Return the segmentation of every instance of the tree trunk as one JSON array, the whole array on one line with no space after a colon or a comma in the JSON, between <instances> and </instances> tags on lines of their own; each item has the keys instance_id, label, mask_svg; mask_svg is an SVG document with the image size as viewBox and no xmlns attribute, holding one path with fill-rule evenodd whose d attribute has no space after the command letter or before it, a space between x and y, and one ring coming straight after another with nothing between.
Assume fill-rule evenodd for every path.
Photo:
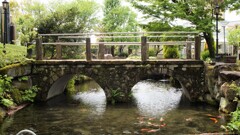
<instances>
[{"instance_id":1,"label":"tree trunk","mask_svg":"<svg viewBox=\"0 0 240 135\"><path fill-rule=\"evenodd\" d=\"M215 58L215 53L214 40L213 36L211 32L203 32L205 40L206 40L208 47L210 58Z\"/></svg>"},{"instance_id":2,"label":"tree trunk","mask_svg":"<svg viewBox=\"0 0 240 135\"><path fill-rule=\"evenodd\" d=\"M111 46L111 53L114 58L115 55L115 46Z\"/></svg>"},{"instance_id":3,"label":"tree trunk","mask_svg":"<svg viewBox=\"0 0 240 135\"><path fill-rule=\"evenodd\" d=\"M233 55L237 55L238 53L238 46L233 46Z\"/></svg>"}]
</instances>

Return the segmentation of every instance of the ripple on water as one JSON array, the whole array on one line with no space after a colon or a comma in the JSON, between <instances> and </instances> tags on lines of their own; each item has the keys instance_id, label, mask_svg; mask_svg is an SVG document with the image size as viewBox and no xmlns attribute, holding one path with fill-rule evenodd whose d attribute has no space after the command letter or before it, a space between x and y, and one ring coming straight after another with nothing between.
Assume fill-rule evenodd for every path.
<instances>
[{"instance_id":1,"label":"ripple on water","mask_svg":"<svg viewBox=\"0 0 240 135\"><path fill-rule=\"evenodd\" d=\"M135 99L136 104L141 114L141 115L145 116L154 117L158 117L163 115L169 111L177 107L181 99L182 93L182 92L170 86L170 84L166 83L150 81L149 80L147 81L140 82L133 87L133 95Z\"/></svg>"}]
</instances>

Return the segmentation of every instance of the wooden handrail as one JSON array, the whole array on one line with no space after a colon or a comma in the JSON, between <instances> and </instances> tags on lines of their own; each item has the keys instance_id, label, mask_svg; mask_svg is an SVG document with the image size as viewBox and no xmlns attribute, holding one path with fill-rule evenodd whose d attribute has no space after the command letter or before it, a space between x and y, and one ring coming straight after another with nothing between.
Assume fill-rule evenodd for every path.
<instances>
[{"instance_id":1,"label":"wooden handrail","mask_svg":"<svg viewBox=\"0 0 240 135\"><path fill-rule=\"evenodd\" d=\"M196 60L200 60L201 38L198 34L198 32L112 32L110 33L74 33L52 34L39 34L40 36L36 43L37 43L37 55L36 59L38 60L42 60L43 54L43 44L44 46L48 45L52 45L56 46L57 51L55 52L60 53L62 53L61 49L63 45L64 46L80 46L85 45L86 47L86 59L87 61L91 61L91 46L99 46L99 52L98 57L103 60L104 54L100 54L100 53L104 53L105 47L105 46L122 45L132 45L141 46L141 53L142 61L146 61L148 58L148 54L149 46L154 45L173 45L186 46L187 58L187 59L191 59L191 47L194 43L195 45L195 58ZM138 40L136 39L136 41L132 42L124 42L115 41L117 42L111 41L107 42L104 38L127 38L125 39L133 38L138 38ZM184 41L159 41L163 37L182 37L186 40ZM59 39L55 42L42 42L42 38L44 37L48 37L50 36L57 36ZM83 39L83 42L68 42L60 41L60 39L66 39ZM90 36L94 35L101 40L96 42L92 42ZM57 54L57 58L61 60L61 54ZM162 35L164 34L176 34L174 35ZM111 34L119 34L117 35L118 36L114 35L109 36ZM192 39L194 36L194 42ZM154 38L157 38L154 42ZM128 34L130 36L125 36ZM177 34L182 34L180 35L175 35ZM159 35L154 35L154 34L158 34ZM140 38L141 41L139 41ZM132 34L137 34L135 35ZM149 35L147 36L144 35Z\"/></svg>"}]
</instances>

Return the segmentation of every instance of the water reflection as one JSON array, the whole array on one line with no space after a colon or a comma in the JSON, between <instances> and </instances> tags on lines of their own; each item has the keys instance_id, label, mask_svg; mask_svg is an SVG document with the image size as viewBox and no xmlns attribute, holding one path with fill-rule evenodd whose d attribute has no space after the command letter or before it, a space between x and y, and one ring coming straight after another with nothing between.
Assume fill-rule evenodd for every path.
<instances>
[{"instance_id":1,"label":"water reflection","mask_svg":"<svg viewBox=\"0 0 240 135\"><path fill-rule=\"evenodd\" d=\"M177 107L180 101L182 93L181 90L179 90L173 87L166 81L160 81L146 80L141 82L140 82L135 85L132 90L134 99L136 104L139 111L142 116L156 117L161 116L168 112L168 111L173 109ZM104 92L94 81L90 81L88 82L83 84L76 87L78 91L83 91L76 94L73 98L83 104L89 107L90 111L92 115L103 115L106 109L106 97Z\"/></svg>"},{"instance_id":2,"label":"water reflection","mask_svg":"<svg viewBox=\"0 0 240 135\"><path fill-rule=\"evenodd\" d=\"M91 114L96 115L103 115L106 109L106 97L104 92L102 91L94 91L90 90L89 92L80 92L76 95L74 96L74 100L76 100L88 106L90 110Z\"/></svg>"},{"instance_id":3,"label":"water reflection","mask_svg":"<svg viewBox=\"0 0 240 135\"><path fill-rule=\"evenodd\" d=\"M79 91L83 91L76 94L73 98L73 99L78 101L83 104L89 107L92 116L93 115L103 115L106 109L106 98L105 94L103 90L97 83L93 81L90 81L83 84L77 86L76 89Z\"/></svg>"},{"instance_id":4,"label":"water reflection","mask_svg":"<svg viewBox=\"0 0 240 135\"><path fill-rule=\"evenodd\" d=\"M141 115L151 117L158 117L163 115L169 111L177 107L181 99L182 93L181 91L177 89L170 86L170 84L158 81L148 80L146 81L144 81L140 82L133 87L132 92L133 90L133 95L138 108Z\"/></svg>"},{"instance_id":5,"label":"water reflection","mask_svg":"<svg viewBox=\"0 0 240 135\"><path fill-rule=\"evenodd\" d=\"M226 123L219 118L218 123L214 123L209 116L213 116L217 118L219 114L216 108L200 105L193 105L193 106L180 103L178 106L182 93L168 84L154 81L148 81L139 82L132 90L137 105L125 104L107 105L109 107L106 107L106 99L104 92L96 90L98 88L93 88L93 82L89 82L85 84L92 87L88 89L85 85L79 86L79 90L85 90L85 92L81 92L73 97L80 103L68 102L67 98L61 98L60 103L45 104L41 105L37 104L32 105L18 112L4 122L1 126L1 130L0 134L14 134L23 129L31 129L39 135L82 135L80 134L89 135L105 135L112 134L110 135L129 134L148 134L153 131L157 134L194 134L219 132L219 127Z\"/></svg>"}]
</instances>

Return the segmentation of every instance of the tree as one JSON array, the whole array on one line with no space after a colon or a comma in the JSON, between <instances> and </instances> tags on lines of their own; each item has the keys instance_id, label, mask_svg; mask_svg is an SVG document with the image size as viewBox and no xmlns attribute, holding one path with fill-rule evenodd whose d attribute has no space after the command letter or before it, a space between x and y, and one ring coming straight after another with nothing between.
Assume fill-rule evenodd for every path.
<instances>
[{"instance_id":1,"label":"tree","mask_svg":"<svg viewBox=\"0 0 240 135\"><path fill-rule=\"evenodd\" d=\"M234 28L229 30L229 33L227 37L229 44L229 45L233 45L234 47L234 54L237 54L238 47L240 46L240 27L238 26Z\"/></svg>"},{"instance_id":2,"label":"tree","mask_svg":"<svg viewBox=\"0 0 240 135\"><path fill-rule=\"evenodd\" d=\"M24 0L18 3L15 1L11 1L10 4L10 9L12 10L13 14L13 20L14 22L17 26L17 30L19 34L20 35L18 35L21 42L21 45L30 45L32 42L36 37L37 33L36 29L38 21L39 19L43 17L45 10L46 12L44 5L41 3L35 0Z\"/></svg>"},{"instance_id":3,"label":"tree","mask_svg":"<svg viewBox=\"0 0 240 135\"><path fill-rule=\"evenodd\" d=\"M103 8L104 13L104 17L102 23L102 32L132 32L137 30L137 23L136 19L137 15L128 7L124 6L121 6L121 4L119 0L105 0L104 3L104 10ZM113 41L122 41L125 39L110 39ZM114 57L114 46L111 47L111 52ZM120 46L119 51L123 50L123 46Z\"/></svg>"},{"instance_id":4,"label":"tree","mask_svg":"<svg viewBox=\"0 0 240 135\"><path fill-rule=\"evenodd\" d=\"M133 5L135 7L139 10L144 14L146 18L151 18L151 20L158 20L163 22L167 22L173 25L175 24L170 23L177 19L189 21L191 24L195 26L195 30L196 30L203 33L203 36L207 42L211 58L215 58L214 45L213 33L215 26L214 22L215 18L214 13L215 3L213 3L217 0L163 0L159 1L155 0L130 0L130 1ZM218 0L220 6L220 10L226 9L231 7L231 9L237 8L236 7L240 3L232 0L225 0L222 4L222 0Z\"/></svg>"},{"instance_id":5,"label":"tree","mask_svg":"<svg viewBox=\"0 0 240 135\"><path fill-rule=\"evenodd\" d=\"M38 28L38 32L41 33L68 33L83 32L87 32L91 30L95 26L97 22L97 18L96 14L97 14L99 8L96 2L87 0L76 0L66 3L60 3L58 2L51 5L54 7L50 7L49 11L47 12L43 18L39 21Z\"/></svg>"},{"instance_id":6,"label":"tree","mask_svg":"<svg viewBox=\"0 0 240 135\"><path fill-rule=\"evenodd\" d=\"M39 21L37 25L38 31L38 33L42 34L47 33L79 33L88 32L92 30L97 23L97 17L96 15L98 11L99 7L96 3L97 2L86 0L74 0L76 1L72 1L65 3L60 3L56 1L53 3L51 5L44 17L42 17ZM67 57L76 58L77 55L80 54L80 47L78 46L73 46L71 47L64 47L63 51L66 55L65 56ZM55 48L50 46L46 46L45 49L44 57L45 55L47 50L51 52L51 57L54 57ZM52 37L47 39L48 41L51 40L56 41L58 37ZM76 39L73 41L75 41L80 39ZM69 39L66 40L69 41ZM63 40L65 39L60 39Z\"/></svg>"}]
</instances>

